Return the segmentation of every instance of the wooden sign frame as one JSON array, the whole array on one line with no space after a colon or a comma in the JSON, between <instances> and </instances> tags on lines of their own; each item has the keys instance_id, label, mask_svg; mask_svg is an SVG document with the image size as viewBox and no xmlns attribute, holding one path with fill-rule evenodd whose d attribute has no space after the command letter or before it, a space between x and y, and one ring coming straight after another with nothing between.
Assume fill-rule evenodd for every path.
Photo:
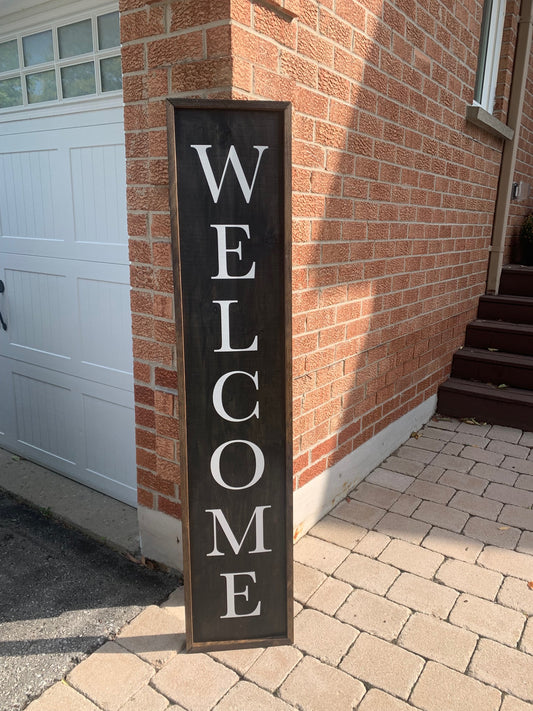
<instances>
[{"instance_id":1,"label":"wooden sign frame","mask_svg":"<svg viewBox=\"0 0 533 711\"><path fill-rule=\"evenodd\" d=\"M289 644L293 642L293 606L291 269L291 104L283 102L178 100L167 101L170 194L177 348L180 453L187 650L198 651Z\"/></svg>"}]
</instances>

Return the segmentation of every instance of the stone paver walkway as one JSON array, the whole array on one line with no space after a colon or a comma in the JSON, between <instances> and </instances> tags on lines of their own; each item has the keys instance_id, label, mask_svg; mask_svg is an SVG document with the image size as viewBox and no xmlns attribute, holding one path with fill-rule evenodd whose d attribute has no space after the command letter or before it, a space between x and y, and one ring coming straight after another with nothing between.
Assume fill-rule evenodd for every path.
<instances>
[{"instance_id":1,"label":"stone paver walkway","mask_svg":"<svg viewBox=\"0 0 533 711\"><path fill-rule=\"evenodd\" d=\"M282 711L287 708L308 711L408 711L525 711L533 706L533 433L496 426L470 424L448 419L434 419L380 466L295 546L295 646L184 655L184 614L180 590L160 607L149 607L118 634L29 706L27 711L209 711Z\"/></svg>"}]
</instances>

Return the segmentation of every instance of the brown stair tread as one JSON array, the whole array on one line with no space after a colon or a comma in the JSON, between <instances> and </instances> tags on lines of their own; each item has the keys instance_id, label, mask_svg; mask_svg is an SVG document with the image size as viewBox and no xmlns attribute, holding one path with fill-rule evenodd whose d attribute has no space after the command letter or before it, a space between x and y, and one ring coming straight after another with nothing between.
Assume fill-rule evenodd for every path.
<instances>
[{"instance_id":1,"label":"brown stair tread","mask_svg":"<svg viewBox=\"0 0 533 711\"><path fill-rule=\"evenodd\" d=\"M500 363L504 362L510 366L528 368L533 368L533 356L506 352L499 350L491 351L481 348L465 346L457 351L455 355L460 357L464 357L491 363Z\"/></svg>"},{"instance_id":2,"label":"brown stair tread","mask_svg":"<svg viewBox=\"0 0 533 711\"><path fill-rule=\"evenodd\" d=\"M502 272L508 273L529 274L533 277L533 266L529 266L517 264L509 264L502 267Z\"/></svg>"},{"instance_id":3,"label":"brown stair tread","mask_svg":"<svg viewBox=\"0 0 533 711\"><path fill-rule=\"evenodd\" d=\"M479 420L495 424L527 430L533 430L533 391L512 387L500 388L487 384L451 377L439 388L437 410L442 414L460 418L473 417Z\"/></svg>"},{"instance_id":4,"label":"brown stair tread","mask_svg":"<svg viewBox=\"0 0 533 711\"><path fill-rule=\"evenodd\" d=\"M506 353L521 353L525 355L533 355L533 323L509 323L505 321L495 321L483 319L477 319L470 322L466 328L465 345L474 348L495 348Z\"/></svg>"},{"instance_id":5,"label":"brown stair tread","mask_svg":"<svg viewBox=\"0 0 533 711\"><path fill-rule=\"evenodd\" d=\"M520 323L533 324L533 296L524 296L516 295L501 294L497 295L485 295L480 297L477 317L479 319L501 321L511 323Z\"/></svg>"},{"instance_id":6,"label":"brown stair tread","mask_svg":"<svg viewBox=\"0 0 533 711\"><path fill-rule=\"evenodd\" d=\"M467 328L472 328L494 330L503 333L518 333L526 335L533 334L533 324L514 323L503 321L487 319L476 319L468 324Z\"/></svg>"},{"instance_id":7,"label":"brown stair tread","mask_svg":"<svg viewBox=\"0 0 533 711\"><path fill-rule=\"evenodd\" d=\"M529 305L533 306L533 296L528 296L508 294L488 294L480 296L480 301L484 302L505 303L512 304Z\"/></svg>"},{"instance_id":8,"label":"brown stair tread","mask_svg":"<svg viewBox=\"0 0 533 711\"><path fill-rule=\"evenodd\" d=\"M533 324L478 319L467 324L465 339L465 346L486 349L492 347L505 352L533 355Z\"/></svg>"},{"instance_id":9,"label":"brown stair tread","mask_svg":"<svg viewBox=\"0 0 533 711\"><path fill-rule=\"evenodd\" d=\"M493 385L474 381L451 377L439 387L445 390L471 394L473 395L495 400L515 403L521 403L529 405L533 408L533 391L525 390L513 387L499 388ZM533 409L531 415L533 424Z\"/></svg>"}]
</instances>

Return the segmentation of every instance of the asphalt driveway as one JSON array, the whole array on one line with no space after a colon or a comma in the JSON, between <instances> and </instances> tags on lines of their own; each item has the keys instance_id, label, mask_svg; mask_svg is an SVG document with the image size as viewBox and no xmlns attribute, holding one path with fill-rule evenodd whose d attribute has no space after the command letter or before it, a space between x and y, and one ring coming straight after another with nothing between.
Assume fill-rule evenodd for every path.
<instances>
[{"instance_id":1,"label":"asphalt driveway","mask_svg":"<svg viewBox=\"0 0 533 711\"><path fill-rule=\"evenodd\" d=\"M180 582L177 576L145 568L79 532L57 522L0 491L0 710L5 711L19 711L53 682L59 680L74 666L110 638L129 620L138 614L146 605L161 603Z\"/></svg>"}]
</instances>

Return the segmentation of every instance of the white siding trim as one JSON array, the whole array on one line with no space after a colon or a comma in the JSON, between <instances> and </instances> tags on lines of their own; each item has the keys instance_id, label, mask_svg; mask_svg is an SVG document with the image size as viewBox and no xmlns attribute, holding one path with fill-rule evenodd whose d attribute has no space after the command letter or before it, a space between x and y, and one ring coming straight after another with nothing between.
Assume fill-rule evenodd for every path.
<instances>
[{"instance_id":1,"label":"white siding trim","mask_svg":"<svg viewBox=\"0 0 533 711\"><path fill-rule=\"evenodd\" d=\"M430 419L435 412L437 397L433 396L413 410L394 422L332 467L328 469L303 487L295 491L293 501L294 509L293 518L294 541L298 540L303 535L324 516L376 467L410 437L410 433L417 430Z\"/></svg>"}]
</instances>

